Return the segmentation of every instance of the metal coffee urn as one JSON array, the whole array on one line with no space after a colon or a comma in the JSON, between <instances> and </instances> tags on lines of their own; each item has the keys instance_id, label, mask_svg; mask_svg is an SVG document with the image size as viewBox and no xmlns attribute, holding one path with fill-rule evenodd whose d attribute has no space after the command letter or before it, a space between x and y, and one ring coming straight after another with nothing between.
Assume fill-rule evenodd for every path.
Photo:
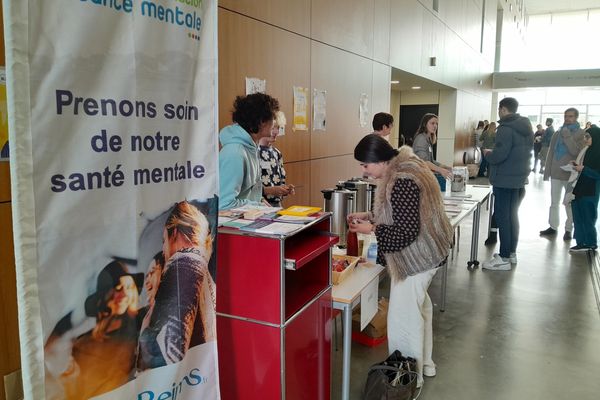
<instances>
[{"instance_id":1,"label":"metal coffee urn","mask_svg":"<svg viewBox=\"0 0 600 400\"><path fill-rule=\"evenodd\" d=\"M355 192L350 190L345 189L338 186L336 189L325 189L321 191L324 197L324 210L332 213L332 232L340 236L339 245L342 246L346 246L346 237L348 228L346 218L348 214L354 212L354 196Z\"/></svg>"},{"instance_id":2,"label":"metal coffee urn","mask_svg":"<svg viewBox=\"0 0 600 400\"><path fill-rule=\"evenodd\" d=\"M374 192L376 186L374 184L364 181L359 178L353 178L347 181L341 181L340 185L347 189L355 192L355 196L354 207L355 212L365 212L372 211Z\"/></svg>"}]
</instances>

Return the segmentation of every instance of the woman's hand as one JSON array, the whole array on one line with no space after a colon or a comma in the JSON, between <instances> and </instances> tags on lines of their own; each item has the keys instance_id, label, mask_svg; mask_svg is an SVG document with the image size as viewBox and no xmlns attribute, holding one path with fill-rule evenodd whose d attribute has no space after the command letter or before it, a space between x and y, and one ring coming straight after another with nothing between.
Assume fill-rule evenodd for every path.
<instances>
[{"instance_id":1,"label":"woman's hand","mask_svg":"<svg viewBox=\"0 0 600 400\"><path fill-rule=\"evenodd\" d=\"M365 220L354 220L354 222L349 223L349 227L350 231L365 234L369 234L374 231L374 226L372 223Z\"/></svg>"},{"instance_id":2,"label":"woman's hand","mask_svg":"<svg viewBox=\"0 0 600 400\"><path fill-rule=\"evenodd\" d=\"M444 178L452 180L451 179L453 178L453 174L451 170L439 167L438 171L436 171L444 177Z\"/></svg>"},{"instance_id":3,"label":"woman's hand","mask_svg":"<svg viewBox=\"0 0 600 400\"><path fill-rule=\"evenodd\" d=\"M577 172L581 172L584 168L585 167L581 164L579 164L573 163L573 167Z\"/></svg>"},{"instance_id":4,"label":"woman's hand","mask_svg":"<svg viewBox=\"0 0 600 400\"><path fill-rule=\"evenodd\" d=\"M347 215L347 221L348 225L349 225L355 222L368 222L369 220L369 213L365 212L359 212L357 213L352 213Z\"/></svg>"},{"instance_id":5,"label":"woman's hand","mask_svg":"<svg viewBox=\"0 0 600 400\"><path fill-rule=\"evenodd\" d=\"M280 197L286 196L294 193L294 186L292 185L281 185L279 186L268 186L263 188L264 193L267 195L275 196Z\"/></svg>"}]
</instances>

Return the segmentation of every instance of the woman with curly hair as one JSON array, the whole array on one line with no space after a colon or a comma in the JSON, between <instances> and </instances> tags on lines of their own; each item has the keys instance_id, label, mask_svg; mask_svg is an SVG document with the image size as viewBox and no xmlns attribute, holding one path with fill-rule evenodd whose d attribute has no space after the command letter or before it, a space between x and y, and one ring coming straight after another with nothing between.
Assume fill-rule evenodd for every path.
<instances>
[{"instance_id":1,"label":"woman with curly hair","mask_svg":"<svg viewBox=\"0 0 600 400\"><path fill-rule=\"evenodd\" d=\"M224 210L250 204L260 204L263 193L260 164L257 150L260 139L271 135L276 113L279 109L279 102L267 94L255 93L247 96L238 96L234 103L232 117L234 123L222 129L220 133L220 142L222 146L219 154L220 194L219 209Z\"/></svg>"},{"instance_id":2,"label":"woman with curly hair","mask_svg":"<svg viewBox=\"0 0 600 400\"><path fill-rule=\"evenodd\" d=\"M274 207L281 207L283 198L286 196L295 194L294 185L286 184L286 172L283 163L283 157L281 151L273 145L277 138L281 130L285 130L286 120L283 112L277 111L274 125L270 136L261 138L259 142L259 157L260 161L263 187L263 193L267 202Z\"/></svg>"}]
</instances>

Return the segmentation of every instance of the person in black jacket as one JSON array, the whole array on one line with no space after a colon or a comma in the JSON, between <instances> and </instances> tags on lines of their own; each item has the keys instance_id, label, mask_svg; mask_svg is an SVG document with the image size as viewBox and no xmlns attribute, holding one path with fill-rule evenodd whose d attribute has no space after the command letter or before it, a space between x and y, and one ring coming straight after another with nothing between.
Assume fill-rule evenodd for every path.
<instances>
[{"instance_id":1,"label":"person in black jacket","mask_svg":"<svg viewBox=\"0 0 600 400\"><path fill-rule=\"evenodd\" d=\"M500 242L500 252L493 255L492 259L483 263L482 268L489 270L511 270L511 264L516 264L516 252L519 235L519 227L518 210L525 191L524 186L528 177L531 153L533 145L533 132L530 121L516 113L519 104L516 99L508 97L500 100L498 113L500 117L494 149L485 151L485 156L490 166L490 182L493 186L493 192L495 197L494 208L494 216L499 230Z\"/></svg>"},{"instance_id":2,"label":"person in black jacket","mask_svg":"<svg viewBox=\"0 0 600 400\"><path fill-rule=\"evenodd\" d=\"M597 249L597 239L596 224L598 213L598 206L600 195L600 128L593 126L589 128L584 136L588 142L589 146L583 159L583 163L574 166L574 169L581 173L573 189L574 199L571 204L573 213L574 227L574 237L577 245L570 248L570 252L583 252Z\"/></svg>"}]
</instances>

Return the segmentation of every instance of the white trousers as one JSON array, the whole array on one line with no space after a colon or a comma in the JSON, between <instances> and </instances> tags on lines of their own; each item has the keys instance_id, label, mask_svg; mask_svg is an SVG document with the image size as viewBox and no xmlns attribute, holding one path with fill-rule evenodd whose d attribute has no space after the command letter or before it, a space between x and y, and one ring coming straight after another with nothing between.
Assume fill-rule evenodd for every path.
<instances>
[{"instance_id":1,"label":"white trousers","mask_svg":"<svg viewBox=\"0 0 600 400\"><path fill-rule=\"evenodd\" d=\"M563 204L564 195L562 193L564 189L566 195L566 186L569 182L556 179L551 179L551 205L549 211L549 224L551 228L557 230L560 224L560 209ZM565 206L567 217L565 224L565 230L571 232L573 229L573 221L571 205Z\"/></svg>"},{"instance_id":2,"label":"white trousers","mask_svg":"<svg viewBox=\"0 0 600 400\"><path fill-rule=\"evenodd\" d=\"M422 384L423 365L435 367L432 357L433 342L432 325L433 308L431 300L427 292L429 286L438 268L414 275L407 277L403 282L391 283L389 304L387 320L388 342L389 354L399 349L404 356L409 356L417 359L417 371L419 375L418 386Z\"/></svg>"}]
</instances>

